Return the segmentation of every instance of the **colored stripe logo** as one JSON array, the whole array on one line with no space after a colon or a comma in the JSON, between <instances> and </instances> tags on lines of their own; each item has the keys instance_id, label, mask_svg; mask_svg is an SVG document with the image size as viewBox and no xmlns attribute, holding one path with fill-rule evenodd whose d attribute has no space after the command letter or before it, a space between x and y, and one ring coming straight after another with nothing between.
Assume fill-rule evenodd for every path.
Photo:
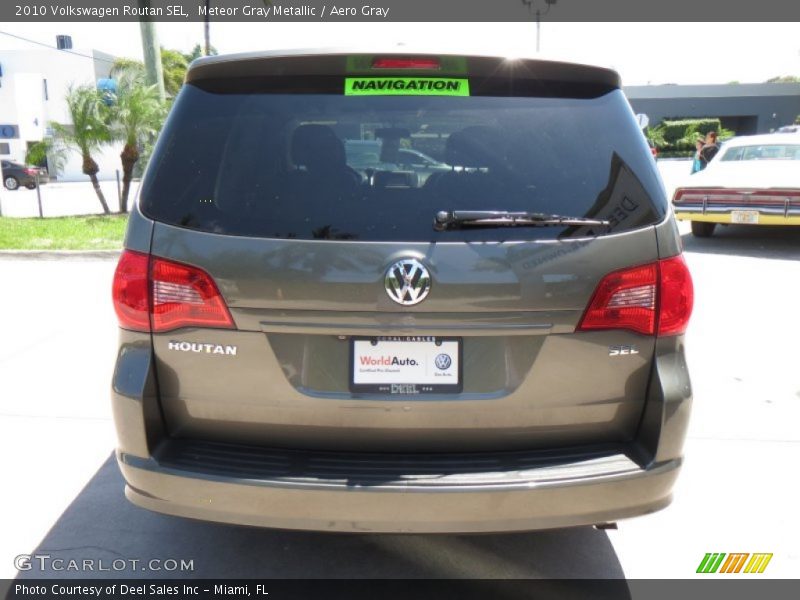
<instances>
[{"instance_id":1,"label":"colored stripe logo","mask_svg":"<svg viewBox=\"0 0 800 600\"><path fill-rule=\"evenodd\" d=\"M724 553L706 553L696 570L697 573L722 573L731 574L744 572L745 573L763 573L773 556L773 553L732 553L728 554Z\"/></svg>"},{"instance_id":2,"label":"colored stripe logo","mask_svg":"<svg viewBox=\"0 0 800 600\"><path fill-rule=\"evenodd\" d=\"M372 95L419 95L442 96L470 96L468 79L440 78L409 78L387 77L376 77L374 78L345 78L345 85L344 94L361 96Z\"/></svg>"}]
</instances>

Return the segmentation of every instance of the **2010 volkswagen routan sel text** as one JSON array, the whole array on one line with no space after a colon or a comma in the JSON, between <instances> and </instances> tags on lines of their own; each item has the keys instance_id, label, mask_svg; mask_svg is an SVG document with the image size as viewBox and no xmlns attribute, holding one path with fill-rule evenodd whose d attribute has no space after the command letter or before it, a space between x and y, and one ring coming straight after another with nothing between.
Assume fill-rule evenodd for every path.
<instances>
[{"instance_id":1,"label":"2010 volkswagen routan sel text","mask_svg":"<svg viewBox=\"0 0 800 600\"><path fill-rule=\"evenodd\" d=\"M112 396L119 443L117 455L131 502L154 511L216 521L283 528L388 532L468 532L534 529L609 522L666 507L680 466L691 401L683 338L694 296L674 220L651 154L613 70L564 63L456 55L299 52L210 57L193 62L147 169L115 276L112 293L121 329ZM365 141L375 156L349 165L346 148ZM418 163L399 155L430 157Z\"/></svg>"}]
</instances>

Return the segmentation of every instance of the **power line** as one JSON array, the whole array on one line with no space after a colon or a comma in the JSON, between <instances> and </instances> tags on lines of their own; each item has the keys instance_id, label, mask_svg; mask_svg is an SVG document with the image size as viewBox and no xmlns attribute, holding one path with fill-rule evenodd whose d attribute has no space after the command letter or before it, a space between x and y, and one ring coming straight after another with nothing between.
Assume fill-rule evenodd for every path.
<instances>
[{"instance_id":1,"label":"power line","mask_svg":"<svg viewBox=\"0 0 800 600\"><path fill-rule=\"evenodd\" d=\"M11 33L4 31L0 31L0 34L14 38L60 52L64 52L92 60L96 60L113 64L116 61L84 54L68 49L59 49L46 43L30 39Z\"/></svg>"}]
</instances>

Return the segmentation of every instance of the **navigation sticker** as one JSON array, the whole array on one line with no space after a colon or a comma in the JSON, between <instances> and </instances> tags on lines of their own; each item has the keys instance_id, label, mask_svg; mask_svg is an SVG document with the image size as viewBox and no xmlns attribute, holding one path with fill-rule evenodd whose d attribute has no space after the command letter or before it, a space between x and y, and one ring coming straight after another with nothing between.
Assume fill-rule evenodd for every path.
<instances>
[{"instance_id":1,"label":"navigation sticker","mask_svg":"<svg viewBox=\"0 0 800 600\"><path fill-rule=\"evenodd\" d=\"M361 96L368 95L419 95L442 96L469 96L469 83L467 79L457 78L394 77L371 77L369 78L345 78L345 87L344 94Z\"/></svg>"}]
</instances>

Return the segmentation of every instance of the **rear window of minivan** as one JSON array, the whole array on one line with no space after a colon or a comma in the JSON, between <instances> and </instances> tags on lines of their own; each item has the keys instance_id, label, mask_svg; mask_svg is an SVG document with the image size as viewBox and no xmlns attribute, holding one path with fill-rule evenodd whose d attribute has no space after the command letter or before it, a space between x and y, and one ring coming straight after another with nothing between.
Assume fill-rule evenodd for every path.
<instances>
[{"instance_id":1,"label":"rear window of minivan","mask_svg":"<svg viewBox=\"0 0 800 600\"><path fill-rule=\"evenodd\" d=\"M203 89L200 84L187 84L181 91L150 162L139 200L143 213L165 224L228 235L313 240L404 241L496 241L607 234L655 224L666 215L666 198L651 156L622 91L616 90L594 98L487 96L349 96L326 93L276 93L272 91ZM572 227L433 230L435 213L454 210L496 210L527 211L610 220L611 226L595 230Z\"/></svg>"}]
</instances>

